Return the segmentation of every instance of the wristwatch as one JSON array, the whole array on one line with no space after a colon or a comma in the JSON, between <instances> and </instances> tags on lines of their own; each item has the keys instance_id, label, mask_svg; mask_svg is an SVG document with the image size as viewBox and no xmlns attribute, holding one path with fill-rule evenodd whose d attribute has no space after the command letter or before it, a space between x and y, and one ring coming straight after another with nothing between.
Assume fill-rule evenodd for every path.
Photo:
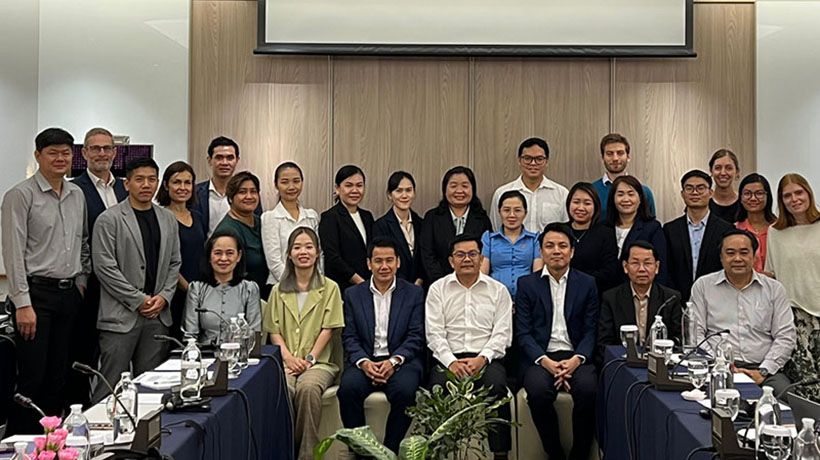
<instances>
[{"instance_id":1,"label":"wristwatch","mask_svg":"<svg viewBox=\"0 0 820 460\"><path fill-rule=\"evenodd\" d=\"M764 378L769 376L769 372L768 369L764 368L759 368L758 370L759 372Z\"/></svg>"},{"instance_id":2,"label":"wristwatch","mask_svg":"<svg viewBox=\"0 0 820 460\"><path fill-rule=\"evenodd\" d=\"M305 360L309 362L311 365L315 365L316 363L316 359L312 354L308 354L305 358Z\"/></svg>"},{"instance_id":3,"label":"wristwatch","mask_svg":"<svg viewBox=\"0 0 820 460\"><path fill-rule=\"evenodd\" d=\"M398 358L394 356L395 357L391 357L389 360L393 366L396 370L400 367L401 363L401 360Z\"/></svg>"}]
</instances>

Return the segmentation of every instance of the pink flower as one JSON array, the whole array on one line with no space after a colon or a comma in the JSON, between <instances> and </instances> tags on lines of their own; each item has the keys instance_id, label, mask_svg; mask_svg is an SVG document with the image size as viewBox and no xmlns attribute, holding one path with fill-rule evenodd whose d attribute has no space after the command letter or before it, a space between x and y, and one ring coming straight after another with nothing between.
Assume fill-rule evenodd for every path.
<instances>
[{"instance_id":1,"label":"pink flower","mask_svg":"<svg viewBox=\"0 0 820 460\"><path fill-rule=\"evenodd\" d=\"M48 433L59 427L62 421L60 417L53 416L49 417L45 417L41 418L39 422L43 427L47 433Z\"/></svg>"},{"instance_id":2,"label":"pink flower","mask_svg":"<svg viewBox=\"0 0 820 460\"><path fill-rule=\"evenodd\" d=\"M52 451L44 451L39 454L38 459L39 460L54 460L56 457L56 453Z\"/></svg>"},{"instance_id":3,"label":"pink flower","mask_svg":"<svg viewBox=\"0 0 820 460\"><path fill-rule=\"evenodd\" d=\"M67 430L63 428L59 428L54 431L53 434L63 440L65 440L69 434Z\"/></svg>"},{"instance_id":4,"label":"pink flower","mask_svg":"<svg viewBox=\"0 0 820 460\"><path fill-rule=\"evenodd\" d=\"M77 449L73 448L67 448L58 452L58 456L59 460L77 460L79 453Z\"/></svg>"},{"instance_id":5,"label":"pink flower","mask_svg":"<svg viewBox=\"0 0 820 460\"><path fill-rule=\"evenodd\" d=\"M47 448L50 450L58 450L62 448L65 442L65 438L62 437L52 432L47 435Z\"/></svg>"},{"instance_id":6,"label":"pink flower","mask_svg":"<svg viewBox=\"0 0 820 460\"><path fill-rule=\"evenodd\" d=\"M34 438L34 443L37 451L41 451L45 449L46 445L46 437L42 436L39 436Z\"/></svg>"}]
</instances>

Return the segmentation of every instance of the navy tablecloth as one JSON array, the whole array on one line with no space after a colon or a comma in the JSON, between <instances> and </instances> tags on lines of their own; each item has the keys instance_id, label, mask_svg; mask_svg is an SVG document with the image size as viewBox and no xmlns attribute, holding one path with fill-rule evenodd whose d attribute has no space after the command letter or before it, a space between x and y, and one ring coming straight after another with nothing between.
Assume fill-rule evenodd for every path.
<instances>
[{"instance_id":1,"label":"navy tablecloth","mask_svg":"<svg viewBox=\"0 0 820 460\"><path fill-rule=\"evenodd\" d=\"M162 413L163 432L161 452L170 455L176 460L262 459L293 460L293 437L280 351L278 346L269 345L262 348L263 354L271 355L277 359L262 358L259 365L248 367L237 379L229 381L229 387L244 391L249 400L255 448L251 447L251 454L248 458L248 427L246 410L241 395L232 392L225 396L213 398L211 413ZM193 424L189 420L197 423L202 428L202 432Z\"/></svg>"},{"instance_id":2,"label":"navy tablecloth","mask_svg":"<svg viewBox=\"0 0 820 460\"><path fill-rule=\"evenodd\" d=\"M711 446L711 421L700 416L699 411L704 408L699 403L684 400L678 392L664 392L653 389L646 390L637 402L637 411L633 421L632 412L641 389L646 385L634 383L647 381L647 370L622 366L620 362L612 362L624 355L625 349L619 346L611 346L606 348L605 363L600 379L598 399L598 431L599 445L603 448L605 460L624 460L632 458L651 460L659 459L672 460L684 460L693 449L702 446ZM763 393L756 384L736 384L742 398L757 398ZM637 434L637 445L631 447L634 456L630 457L629 437L631 432ZM692 457L696 460L709 458L712 453L700 453ZM628 407L629 411L627 422L625 411Z\"/></svg>"}]
</instances>

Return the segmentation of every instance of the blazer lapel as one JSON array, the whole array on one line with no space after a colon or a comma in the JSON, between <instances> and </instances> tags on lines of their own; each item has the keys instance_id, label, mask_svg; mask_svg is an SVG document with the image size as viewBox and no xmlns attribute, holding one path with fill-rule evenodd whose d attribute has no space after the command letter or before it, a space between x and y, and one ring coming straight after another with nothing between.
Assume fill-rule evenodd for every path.
<instances>
[{"instance_id":1,"label":"blazer lapel","mask_svg":"<svg viewBox=\"0 0 820 460\"><path fill-rule=\"evenodd\" d=\"M307 316L318 304L322 298L325 287L323 286L317 289L309 291L309 292L302 309L300 314L297 303L295 311L296 313L296 317L300 319ZM297 295L293 294L295 301Z\"/></svg>"},{"instance_id":2,"label":"blazer lapel","mask_svg":"<svg viewBox=\"0 0 820 460\"><path fill-rule=\"evenodd\" d=\"M88 187L92 193L87 193L88 201L87 207L90 211L90 209L99 210L100 213L105 210L105 206L87 170L76 180L80 181ZM116 179L115 182L116 185Z\"/></svg>"},{"instance_id":3,"label":"blazer lapel","mask_svg":"<svg viewBox=\"0 0 820 460\"><path fill-rule=\"evenodd\" d=\"M282 301L284 305L284 310L288 312L292 316L298 325L300 320L300 316L298 306L298 302L297 298L296 293L281 293Z\"/></svg>"},{"instance_id":4,"label":"blazer lapel","mask_svg":"<svg viewBox=\"0 0 820 460\"><path fill-rule=\"evenodd\" d=\"M129 202L125 201L119 205L126 224L138 248L141 259L141 263L145 264L145 256L141 231L134 212Z\"/></svg>"},{"instance_id":5,"label":"blazer lapel","mask_svg":"<svg viewBox=\"0 0 820 460\"><path fill-rule=\"evenodd\" d=\"M654 317L657 313L658 309L663 302L661 292L657 285L653 284L650 293L647 311L647 323L650 324L654 321Z\"/></svg>"},{"instance_id":6,"label":"blazer lapel","mask_svg":"<svg viewBox=\"0 0 820 460\"><path fill-rule=\"evenodd\" d=\"M569 330L570 324L569 318L575 303L576 292L575 285L577 281L574 271L570 269L568 275L564 301L563 311L568 330Z\"/></svg>"},{"instance_id":7,"label":"blazer lapel","mask_svg":"<svg viewBox=\"0 0 820 460\"><path fill-rule=\"evenodd\" d=\"M689 235L689 226L688 219L686 215L684 215L683 218L682 237L681 239L684 244L684 251L685 261L687 269L687 277L691 277L691 274L693 270L692 261L692 256L691 241Z\"/></svg>"},{"instance_id":8,"label":"blazer lapel","mask_svg":"<svg viewBox=\"0 0 820 460\"><path fill-rule=\"evenodd\" d=\"M617 304L625 306L623 313L625 321L621 324L637 324L637 318L635 313L634 302L631 290L631 285L628 283L624 283L619 289L617 295ZM650 302L650 306L649 310L651 311L651 299Z\"/></svg>"},{"instance_id":9,"label":"blazer lapel","mask_svg":"<svg viewBox=\"0 0 820 460\"><path fill-rule=\"evenodd\" d=\"M711 216L707 222L703 237L699 251L697 273L700 274L700 268L706 260L709 248L713 248L717 246L712 244L712 241L719 237L714 233L716 232L713 217Z\"/></svg>"},{"instance_id":10,"label":"blazer lapel","mask_svg":"<svg viewBox=\"0 0 820 460\"><path fill-rule=\"evenodd\" d=\"M122 180L118 178L115 178L114 186L113 186L116 198L118 202L122 201L129 195L125 188Z\"/></svg>"},{"instance_id":11,"label":"blazer lapel","mask_svg":"<svg viewBox=\"0 0 820 460\"><path fill-rule=\"evenodd\" d=\"M340 221L345 225L349 227L359 238L357 238L358 242L361 246L366 247L364 240L361 238L361 234L352 217L349 212L341 202L336 205L337 207L337 212L340 216ZM363 216L360 209L359 211L360 218ZM367 227L365 225L365 230Z\"/></svg>"},{"instance_id":12,"label":"blazer lapel","mask_svg":"<svg viewBox=\"0 0 820 460\"><path fill-rule=\"evenodd\" d=\"M159 273L156 281L157 287L161 289L164 283L163 279L167 277L164 274L170 262L170 253L167 249L169 235L167 234L170 230L166 224L166 220L162 212L163 210L156 205L151 204L158 222L158 226L160 230L159 262L157 268ZM176 233L173 237L179 237Z\"/></svg>"},{"instance_id":13,"label":"blazer lapel","mask_svg":"<svg viewBox=\"0 0 820 460\"><path fill-rule=\"evenodd\" d=\"M403 294L401 286L396 279L397 283L391 297L391 306L389 315L388 330L388 343L392 337L394 337L395 331L400 318L400 314L402 307Z\"/></svg>"}]
</instances>

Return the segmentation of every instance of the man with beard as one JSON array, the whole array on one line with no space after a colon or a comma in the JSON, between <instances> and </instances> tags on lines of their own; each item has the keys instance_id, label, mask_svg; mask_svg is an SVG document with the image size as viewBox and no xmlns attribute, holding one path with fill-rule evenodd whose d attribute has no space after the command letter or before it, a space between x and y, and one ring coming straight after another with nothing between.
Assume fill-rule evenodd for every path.
<instances>
[{"instance_id":1,"label":"man with beard","mask_svg":"<svg viewBox=\"0 0 820 460\"><path fill-rule=\"evenodd\" d=\"M630 145L626 137L616 133L610 133L603 137L600 144L600 151L605 170L603 176L592 184L597 192L601 202L601 207L600 220L605 221L607 213L607 198L613 181L618 177L624 175L628 175L626 169L631 158L630 153ZM653 194L648 186L644 184L643 189L648 203L651 217L657 216Z\"/></svg>"}]
</instances>

